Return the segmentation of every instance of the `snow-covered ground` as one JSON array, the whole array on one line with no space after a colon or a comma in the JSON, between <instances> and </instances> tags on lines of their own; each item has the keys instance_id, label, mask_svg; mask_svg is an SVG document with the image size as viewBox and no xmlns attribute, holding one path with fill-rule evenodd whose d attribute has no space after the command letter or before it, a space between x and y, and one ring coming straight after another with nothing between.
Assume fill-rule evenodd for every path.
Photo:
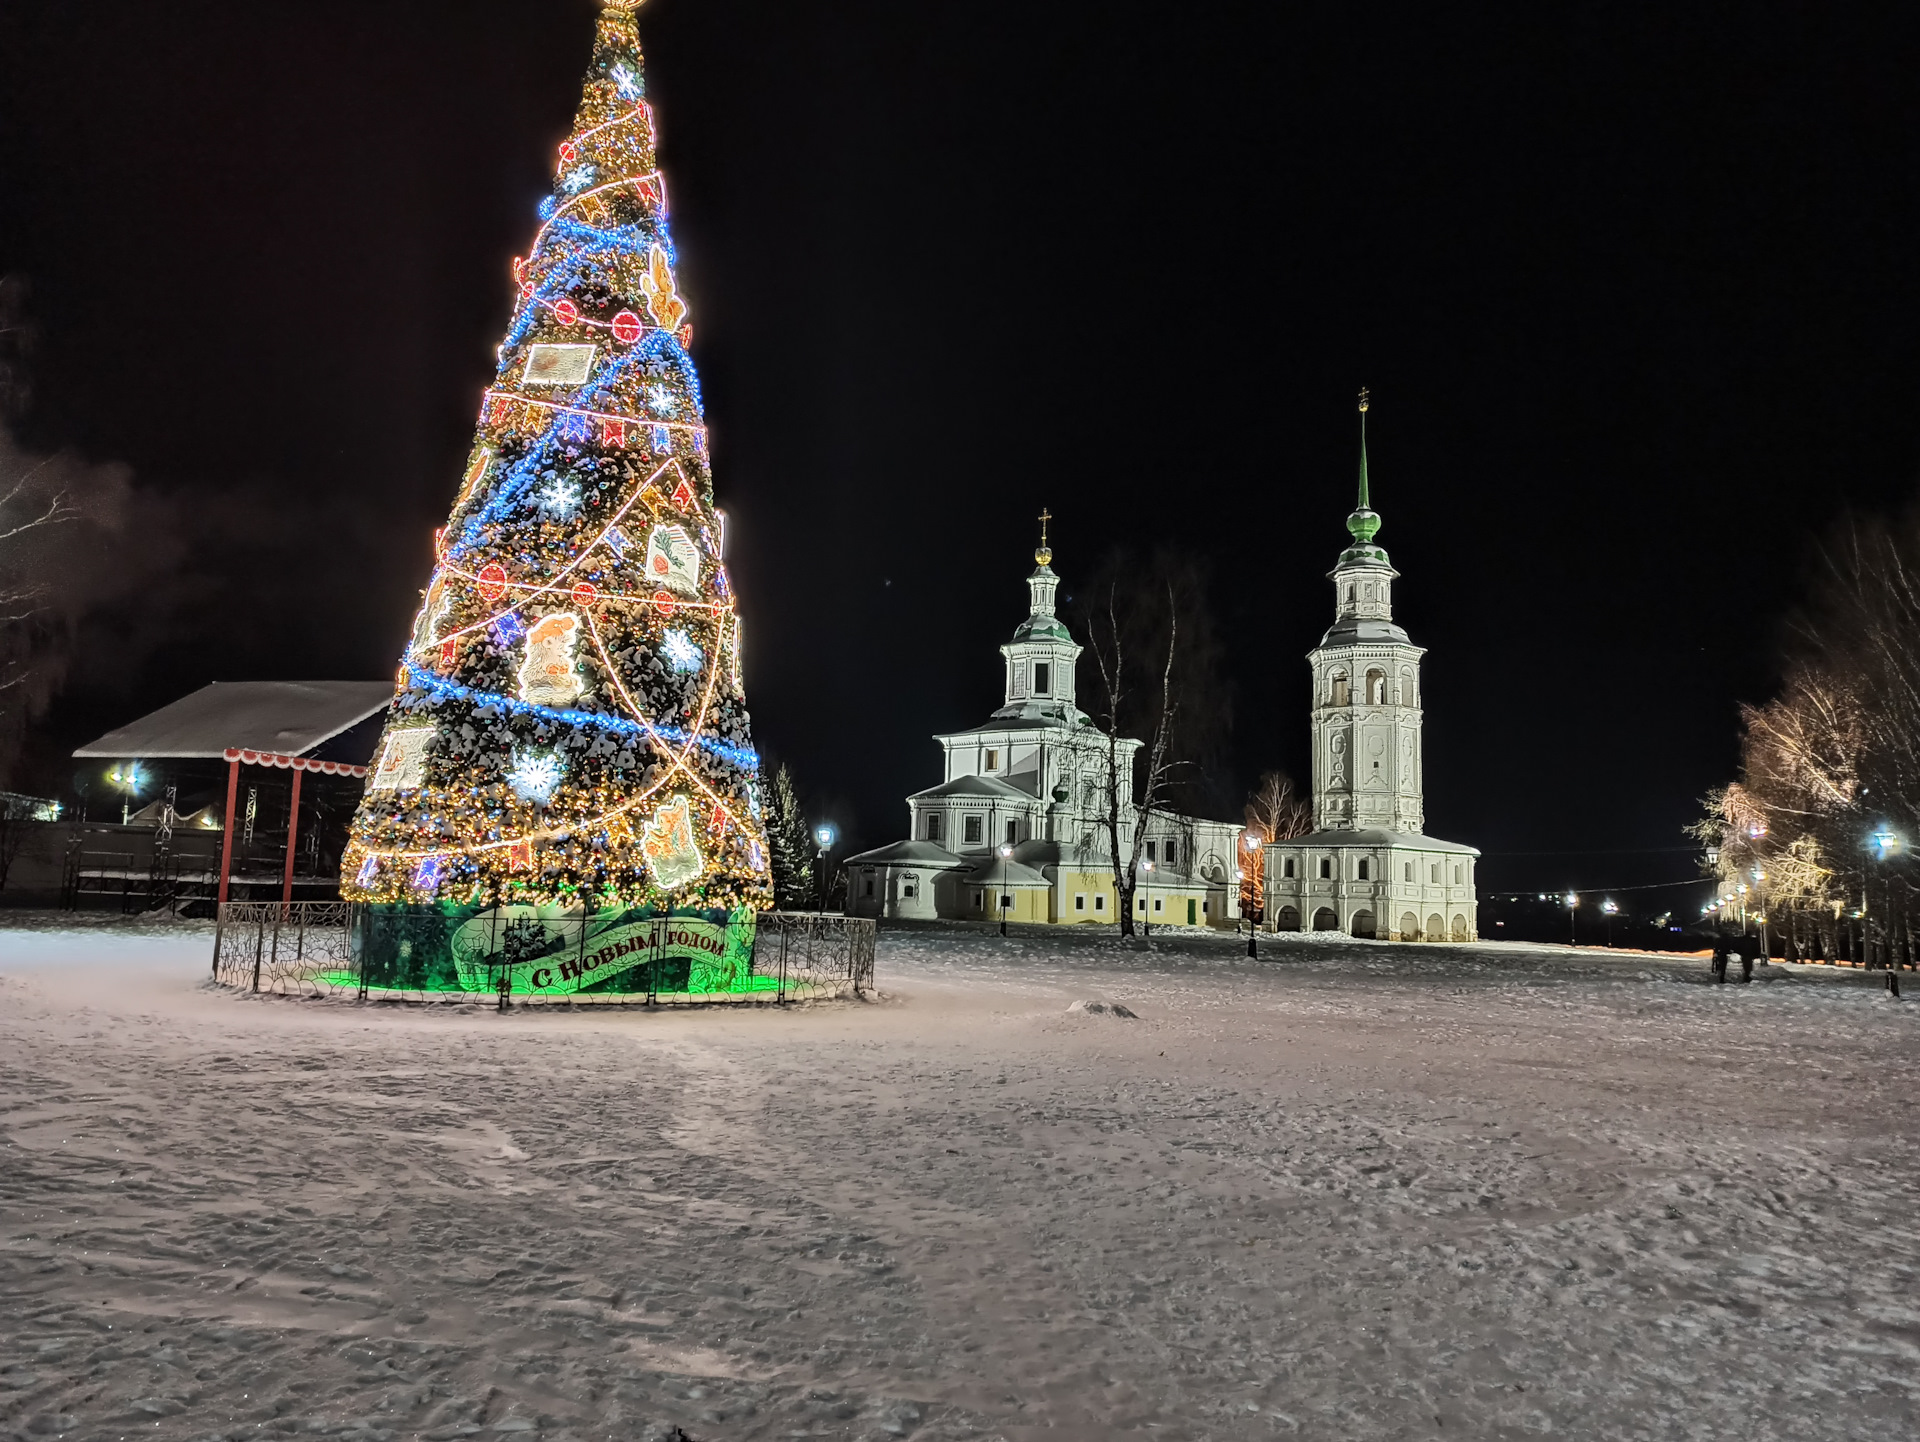
<instances>
[{"instance_id":1,"label":"snow-covered ground","mask_svg":"<svg viewBox=\"0 0 1920 1442\"><path fill-rule=\"evenodd\" d=\"M204 989L209 938L198 930L0 931L0 1432L29 1438L502 1437L646 1439L676 1424L696 1439L857 1438L1912 1438L1920 1389L1920 1128L1914 1104L1920 1001L1893 1002L1858 974L1710 988L1704 961L1600 958L1517 948L1266 941L1257 963L1231 937L1156 936L1151 951L1104 938L889 932L879 962L884 1000L793 1009L583 1013L391 1008L233 996ZM1138 1017L1067 1009L1074 1000L1120 1001Z\"/></svg>"}]
</instances>

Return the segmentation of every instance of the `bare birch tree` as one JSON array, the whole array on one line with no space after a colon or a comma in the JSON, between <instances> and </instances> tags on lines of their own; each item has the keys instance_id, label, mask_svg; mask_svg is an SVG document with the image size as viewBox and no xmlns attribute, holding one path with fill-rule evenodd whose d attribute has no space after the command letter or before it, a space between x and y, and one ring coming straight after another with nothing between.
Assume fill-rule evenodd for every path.
<instances>
[{"instance_id":1,"label":"bare birch tree","mask_svg":"<svg viewBox=\"0 0 1920 1442\"><path fill-rule=\"evenodd\" d=\"M1228 696L1219 678L1219 650L1205 593L1205 574L1194 560L1164 550L1145 565L1116 551L1083 589L1080 610L1094 664L1093 727L1101 763L1093 768L1101 831L1113 876L1122 935L1134 935L1134 902L1148 830L1154 817L1176 815L1180 801L1198 791L1204 768L1228 722Z\"/></svg>"},{"instance_id":2,"label":"bare birch tree","mask_svg":"<svg viewBox=\"0 0 1920 1442\"><path fill-rule=\"evenodd\" d=\"M1298 792L1290 776L1281 771L1265 772L1244 807L1245 832L1241 857L1241 914L1253 920L1264 916L1264 846L1307 833L1313 828L1313 804Z\"/></svg>"}]
</instances>

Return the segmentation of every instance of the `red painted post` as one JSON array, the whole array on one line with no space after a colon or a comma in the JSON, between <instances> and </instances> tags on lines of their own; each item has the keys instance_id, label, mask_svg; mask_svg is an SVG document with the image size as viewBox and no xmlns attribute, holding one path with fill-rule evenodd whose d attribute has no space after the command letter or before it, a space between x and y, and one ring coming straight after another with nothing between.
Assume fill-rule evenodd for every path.
<instances>
[{"instance_id":1,"label":"red painted post","mask_svg":"<svg viewBox=\"0 0 1920 1442\"><path fill-rule=\"evenodd\" d=\"M283 890L283 917L290 916L295 850L298 833L298 814L303 768L296 766L293 771L292 794Z\"/></svg>"},{"instance_id":2,"label":"red painted post","mask_svg":"<svg viewBox=\"0 0 1920 1442\"><path fill-rule=\"evenodd\" d=\"M225 817L220 878L218 890L218 902L223 907L228 898L234 818L235 813L240 762L236 755L230 762L229 785Z\"/></svg>"}]
</instances>

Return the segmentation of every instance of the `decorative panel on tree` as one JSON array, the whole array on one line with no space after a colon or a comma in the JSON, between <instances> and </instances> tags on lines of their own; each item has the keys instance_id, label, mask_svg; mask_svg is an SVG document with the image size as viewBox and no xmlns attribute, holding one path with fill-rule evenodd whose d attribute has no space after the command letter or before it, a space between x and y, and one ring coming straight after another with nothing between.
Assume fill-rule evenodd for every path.
<instances>
[{"instance_id":1,"label":"decorative panel on tree","mask_svg":"<svg viewBox=\"0 0 1920 1442\"><path fill-rule=\"evenodd\" d=\"M722 553L724 520L713 506L707 437L685 301L679 293L632 5L615 0L602 11L584 94L529 253L511 267L519 295L467 466L405 656L372 776L343 861L343 891L350 900L462 912L499 906L642 910L731 922L770 902L758 773L739 676L740 630Z\"/></svg>"}]
</instances>

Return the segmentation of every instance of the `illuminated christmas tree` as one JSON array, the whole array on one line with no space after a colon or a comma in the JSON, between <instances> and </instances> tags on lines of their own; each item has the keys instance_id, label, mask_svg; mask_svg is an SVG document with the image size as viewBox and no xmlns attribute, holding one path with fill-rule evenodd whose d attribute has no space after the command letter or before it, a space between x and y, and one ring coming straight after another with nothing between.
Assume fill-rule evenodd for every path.
<instances>
[{"instance_id":1,"label":"illuminated christmas tree","mask_svg":"<svg viewBox=\"0 0 1920 1442\"><path fill-rule=\"evenodd\" d=\"M398 687L342 865L347 899L437 909L449 918L510 906L519 938L533 910L621 909L734 918L770 902L758 774L742 692L739 619L724 563L725 517L713 507L708 442L685 302L677 292L665 184L655 164L655 134L631 0L607 0L572 134L558 150L554 193L539 205L540 226L527 256L512 263L519 294L475 440L398 677Z\"/></svg>"}]
</instances>

